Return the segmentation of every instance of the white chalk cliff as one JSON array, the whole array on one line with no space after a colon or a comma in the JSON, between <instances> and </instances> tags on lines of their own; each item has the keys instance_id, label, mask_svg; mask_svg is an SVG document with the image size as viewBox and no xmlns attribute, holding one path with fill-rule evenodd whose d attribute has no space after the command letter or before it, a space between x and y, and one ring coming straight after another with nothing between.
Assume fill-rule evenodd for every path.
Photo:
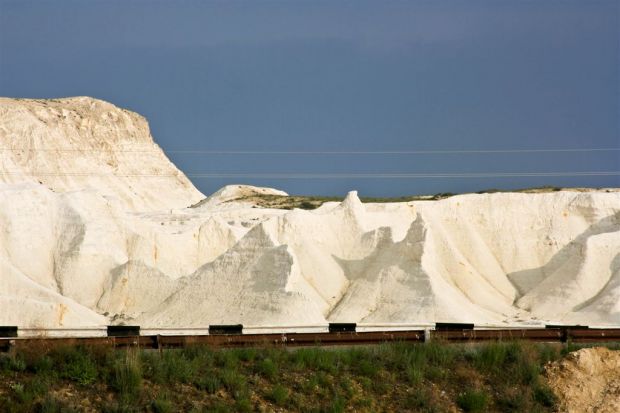
<instances>
[{"instance_id":1,"label":"white chalk cliff","mask_svg":"<svg viewBox=\"0 0 620 413\"><path fill-rule=\"evenodd\" d=\"M288 210L264 208L239 199L254 194L286 195L274 189L236 185L227 187L205 199L153 141L144 117L93 98L82 97L52 100L0 99L0 324L27 327L89 327L124 321L147 327L200 327L220 323L242 323L246 325L316 325L331 321L373 323L421 323L448 321L514 325L547 321L620 326L620 193L617 189L539 193L468 194L437 201L362 204L354 191L341 203L329 202L314 210Z\"/></svg>"}]
</instances>

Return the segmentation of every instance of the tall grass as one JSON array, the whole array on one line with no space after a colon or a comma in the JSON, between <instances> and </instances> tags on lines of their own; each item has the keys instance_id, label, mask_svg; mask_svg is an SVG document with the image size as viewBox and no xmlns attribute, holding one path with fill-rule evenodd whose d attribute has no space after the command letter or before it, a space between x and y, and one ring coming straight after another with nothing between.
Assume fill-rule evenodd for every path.
<instances>
[{"instance_id":1,"label":"tall grass","mask_svg":"<svg viewBox=\"0 0 620 413\"><path fill-rule=\"evenodd\" d=\"M517 342L494 342L481 345L456 345L433 342L425 344L391 343L373 347L280 349L274 348L254 349L214 350L198 346L182 350L144 351L134 348L127 350L106 350L91 348L60 348L32 353L19 353L11 357L0 356L0 411L67 411L80 409L79 401L94 395L109 394L95 408L102 411L186 411L194 409L212 411L250 411L269 406L282 411L335 411L352 410L364 412L383 411L444 411L458 408L465 411L552 411L557 400L541 376L544 364L562 357L561 347ZM67 386L80 397L75 399L53 396L66 393Z\"/></svg>"},{"instance_id":2,"label":"tall grass","mask_svg":"<svg viewBox=\"0 0 620 413\"><path fill-rule=\"evenodd\" d=\"M140 353L135 349L130 349L125 351L121 358L117 359L114 365L111 385L118 393L122 402L129 404L138 400L140 394L142 379L142 367L140 357Z\"/></svg>"},{"instance_id":3,"label":"tall grass","mask_svg":"<svg viewBox=\"0 0 620 413\"><path fill-rule=\"evenodd\" d=\"M456 401L458 406L465 412L482 412L486 410L488 403L489 397L486 392L475 390L469 389L464 392L458 395Z\"/></svg>"}]
</instances>

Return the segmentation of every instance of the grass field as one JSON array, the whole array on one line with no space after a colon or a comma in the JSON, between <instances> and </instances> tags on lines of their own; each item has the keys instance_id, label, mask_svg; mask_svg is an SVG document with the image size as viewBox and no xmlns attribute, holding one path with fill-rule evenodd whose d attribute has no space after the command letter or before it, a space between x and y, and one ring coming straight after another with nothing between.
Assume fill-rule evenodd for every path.
<instances>
[{"instance_id":1,"label":"grass field","mask_svg":"<svg viewBox=\"0 0 620 413\"><path fill-rule=\"evenodd\" d=\"M394 343L371 347L356 347L332 349L303 348L292 351L272 348L219 350L197 347L159 352L151 350L67 347L48 350L37 348L11 355L0 355L0 412L63 412L86 411L123 412L174 412L179 411L248 412L255 411L356 412L403 411L430 412L458 411L473 412L551 412L555 403L555 395L546 387L542 372L544 363L560 358L569 349L556 345L511 342L479 345L419 344Z\"/></svg>"}]
</instances>

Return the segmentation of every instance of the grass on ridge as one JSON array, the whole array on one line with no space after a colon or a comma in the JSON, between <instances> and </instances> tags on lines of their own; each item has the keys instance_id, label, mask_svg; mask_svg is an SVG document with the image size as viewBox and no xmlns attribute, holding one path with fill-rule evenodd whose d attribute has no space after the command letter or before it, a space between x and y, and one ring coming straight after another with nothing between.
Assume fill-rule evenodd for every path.
<instances>
[{"instance_id":1,"label":"grass on ridge","mask_svg":"<svg viewBox=\"0 0 620 413\"><path fill-rule=\"evenodd\" d=\"M264 208L285 209L292 209L296 208L310 210L315 209L327 202L341 202L344 197L288 195L290 196L266 194L255 194L250 196L233 199L226 202L233 202L240 201L251 202L258 207ZM433 201L448 198L459 194L446 192L432 195L417 195L397 197L360 197L361 202L366 203L385 203L419 201ZM508 192L523 193L543 193L556 192L566 188L551 186L538 187L510 190L505 190L492 188L475 192L481 194ZM570 190L582 191L588 189L584 188L573 188Z\"/></svg>"}]
</instances>

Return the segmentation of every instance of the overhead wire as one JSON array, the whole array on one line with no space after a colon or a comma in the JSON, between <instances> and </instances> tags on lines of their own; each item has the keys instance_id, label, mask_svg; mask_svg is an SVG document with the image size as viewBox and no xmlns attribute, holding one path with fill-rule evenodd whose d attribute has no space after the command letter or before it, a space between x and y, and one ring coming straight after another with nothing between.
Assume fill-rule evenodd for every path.
<instances>
[{"instance_id":1,"label":"overhead wire","mask_svg":"<svg viewBox=\"0 0 620 413\"><path fill-rule=\"evenodd\" d=\"M195 153L200 154L237 154L276 155L362 155L405 154L485 154L508 153L538 153L561 152L592 152L615 151L620 151L620 148L562 148L558 149L493 149L485 150L481 149L467 150L385 150L365 151L361 150L355 151L315 151L311 150L307 151L297 151L267 150L263 151L227 150L175 150L165 151L168 153L191 154Z\"/></svg>"},{"instance_id":2,"label":"overhead wire","mask_svg":"<svg viewBox=\"0 0 620 413\"><path fill-rule=\"evenodd\" d=\"M184 175L190 178L249 178L272 179L401 179L408 178L412 179L427 178L482 178L505 177L567 177L590 176L620 176L620 171L553 171L549 172L484 172L462 173L188 173ZM0 172L0 175L17 176L48 177L58 177L62 176L81 177L87 176L108 177L145 178L178 177L182 174L110 174L79 172L54 173L38 172L27 173L17 172Z\"/></svg>"},{"instance_id":3,"label":"overhead wire","mask_svg":"<svg viewBox=\"0 0 620 413\"><path fill-rule=\"evenodd\" d=\"M333 150L215 150L200 149L173 150L165 150L164 153L185 154L241 155L375 155L416 154L488 154L511 153L544 153L599 152L620 151L620 148L553 148L539 149L535 148L513 149L459 149L437 150ZM0 151L25 152L99 152L122 153L160 153L159 149L105 149L91 148L87 149L67 148L0 148Z\"/></svg>"},{"instance_id":4,"label":"overhead wire","mask_svg":"<svg viewBox=\"0 0 620 413\"><path fill-rule=\"evenodd\" d=\"M216 178L296 179L427 179L517 177L568 177L591 176L620 176L620 171L552 171L548 172L468 172L446 173L295 173L279 172L257 173L190 173L184 174L189 178L199 179ZM549 148L545 149L527 148L521 149L426 150L399 150L355 151L295 151L273 150L255 151L245 150L241 151L231 150L169 150L164 153L189 154L252 155L391 155L458 154L497 154L506 153L513 154L536 153L567 153L620 151L620 148ZM178 177L180 174L104 174L96 172L33 172L29 173L6 171L0 171L0 175L17 176L35 176L48 177L71 176L77 177L84 176L142 178ZM140 150L136 149L111 149L39 148L0 148L0 151L57 152L93 152L126 153L162 153L159 149Z\"/></svg>"},{"instance_id":5,"label":"overhead wire","mask_svg":"<svg viewBox=\"0 0 620 413\"><path fill-rule=\"evenodd\" d=\"M251 178L274 179L420 179L443 178L481 178L504 177L526 177L530 176L537 177L586 176L620 176L620 171L580 171L578 172L511 172L489 173L374 173L360 173L356 174L352 173L331 174L309 173L274 173L236 174L232 173L228 174L217 173L207 174L186 174L190 178Z\"/></svg>"}]
</instances>

